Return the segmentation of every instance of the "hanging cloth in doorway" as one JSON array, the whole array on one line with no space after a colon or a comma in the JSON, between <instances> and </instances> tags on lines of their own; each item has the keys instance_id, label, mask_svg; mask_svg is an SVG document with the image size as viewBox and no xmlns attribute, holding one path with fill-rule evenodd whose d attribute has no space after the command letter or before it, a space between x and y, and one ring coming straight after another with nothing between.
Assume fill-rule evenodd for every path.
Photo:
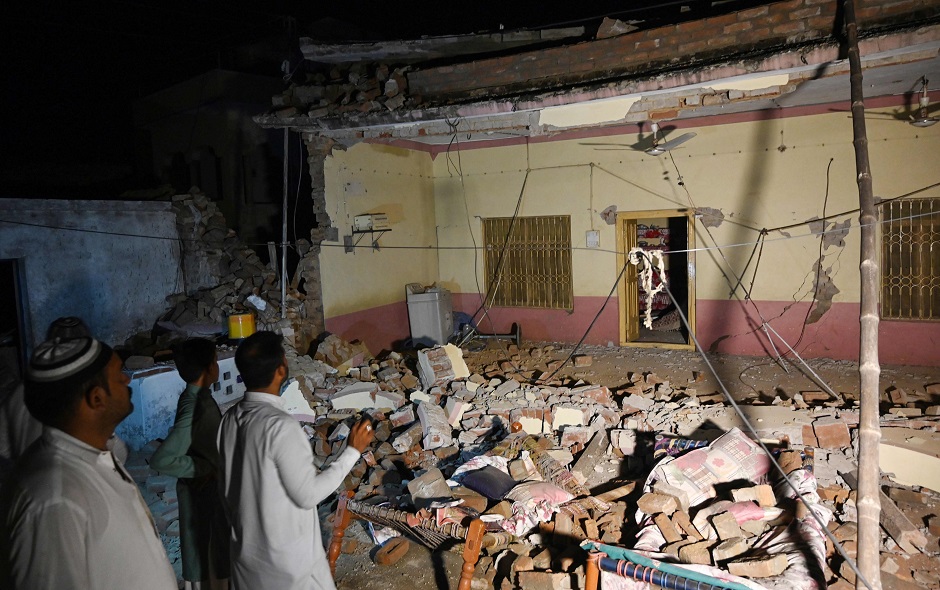
<instances>
[{"instance_id":1,"label":"hanging cloth in doorway","mask_svg":"<svg viewBox=\"0 0 940 590\"><path fill-rule=\"evenodd\" d=\"M646 251L639 247L631 248L628 257L629 262L638 268L638 276L641 287L646 295L646 302L644 317L644 326L648 329L652 329L652 320L653 300L656 295L665 289L665 284L661 281L654 286L654 268L658 271L661 277L664 273L663 252L659 250ZM641 269L640 265L641 259L644 263Z\"/></svg>"}]
</instances>

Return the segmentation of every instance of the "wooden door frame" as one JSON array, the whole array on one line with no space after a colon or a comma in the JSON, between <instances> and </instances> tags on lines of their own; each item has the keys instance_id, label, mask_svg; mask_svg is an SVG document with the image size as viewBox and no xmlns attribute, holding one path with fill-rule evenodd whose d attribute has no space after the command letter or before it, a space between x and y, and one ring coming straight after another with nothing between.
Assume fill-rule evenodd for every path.
<instances>
[{"instance_id":1,"label":"wooden door frame","mask_svg":"<svg viewBox=\"0 0 940 590\"><path fill-rule=\"evenodd\" d=\"M618 273L627 265L618 286L620 323L619 327L620 345L641 348L657 348L683 350L694 350L692 338L696 324L695 303L695 256L694 252L695 228L695 213L693 209L666 209L657 210L618 212L616 220L618 245L617 252ZM643 342L633 342L637 334L628 334L628 326L639 326L639 313L638 290L632 287L637 283L636 267L629 263L627 257L630 249L637 246L636 224L638 219L659 218L673 218L686 217L688 225L686 250L688 250L688 294L687 313L690 329L686 344Z\"/></svg>"}]
</instances>

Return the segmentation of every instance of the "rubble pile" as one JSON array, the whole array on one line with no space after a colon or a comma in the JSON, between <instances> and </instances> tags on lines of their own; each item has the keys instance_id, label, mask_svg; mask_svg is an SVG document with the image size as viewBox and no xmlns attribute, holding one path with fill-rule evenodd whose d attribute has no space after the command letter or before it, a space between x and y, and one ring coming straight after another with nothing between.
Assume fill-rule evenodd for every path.
<instances>
[{"instance_id":1,"label":"rubble pile","mask_svg":"<svg viewBox=\"0 0 940 590\"><path fill-rule=\"evenodd\" d=\"M295 338L306 315L305 296L297 287L297 279L288 284L286 300L286 318L281 317L281 290L278 272L272 265L263 263L255 251L246 245L226 224L224 216L213 201L194 187L190 193L172 196L181 246L181 269L185 291L166 296L169 309L155 322L163 334L144 332L133 337L125 344L136 352L151 354L166 347L168 342L179 337L200 336L212 337L225 333L229 315L253 313L257 330L270 330L282 334L290 345L299 346Z\"/></svg>"},{"instance_id":2,"label":"rubble pile","mask_svg":"<svg viewBox=\"0 0 940 590\"><path fill-rule=\"evenodd\" d=\"M553 377L561 352L551 345L508 350L507 359L470 369L456 346L435 347L407 356L393 352L376 359L364 344L327 336L310 357L288 349L289 374L297 379L296 394L285 393L286 405L307 431L317 466L326 466L345 446L350 426L364 414L374 420L376 440L342 484L359 502L429 515L481 515L489 524L512 535L512 543L479 558L473 584L475 590L523 588L583 589L587 553L579 545L587 540L653 552L675 562L715 567L769 588L808 587L786 581L796 572L809 572L812 566L795 566L784 552L769 551L765 541L795 529L819 541L805 556L826 555L821 575L831 587L849 588L854 582L853 572L815 526L806 509L764 465L720 485L705 486L700 499L676 481L656 476L659 469L714 446L733 433L748 450L728 455L735 470L765 456L739 430L738 416L713 392L700 392L702 382L693 373L687 385L678 385L649 372L632 372L622 386L610 388L565 376ZM779 461L790 478L811 486L800 491L853 558L856 550L857 519L855 483L858 412L851 396L805 391L788 399L779 398L745 408L760 437L777 442ZM883 576L924 587L940 585L937 537L940 532L940 496L926 488L900 485L887 479L882 497ZM937 432L937 407L913 402L890 389L885 392L883 425L915 432ZM384 546L375 563L390 565L407 554L407 543L399 540ZM653 452L690 438L672 463ZM890 411L891 407L918 409L921 413ZM528 368L537 364L549 367L545 373ZM389 539L376 532L377 543Z\"/></svg>"},{"instance_id":3,"label":"rubble pile","mask_svg":"<svg viewBox=\"0 0 940 590\"><path fill-rule=\"evenodd\" d=\"M309 73L304 84L294 84L281 95L273 97L273 106L278 117L287 118L303 115L313 118L320 118L333 115L393 111L401 110L406 102L408 85L406 75L407 67L391 68L385 64L369 64L358 62L343 66L336 65L326 73Z\"/></svg>"}]
</instances>

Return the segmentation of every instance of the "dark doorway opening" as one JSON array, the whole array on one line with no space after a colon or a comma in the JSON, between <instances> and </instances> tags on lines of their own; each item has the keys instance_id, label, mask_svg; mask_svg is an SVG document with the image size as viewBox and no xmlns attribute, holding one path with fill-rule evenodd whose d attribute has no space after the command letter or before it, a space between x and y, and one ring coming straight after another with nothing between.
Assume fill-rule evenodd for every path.
<instances>
[{"instance_id":1,"label":"dark doorway opening","mask_svg":"<svg viewBox=\"0 0 940 590\"><path fill-rule=\"evenodd\" d=\"M0 367L11 370L19 380L25 371L28 355L29 332L26 311L27 307L25 297L26 293L22 261L17 259L0 259Z\"/></svg>"}]
</instances>

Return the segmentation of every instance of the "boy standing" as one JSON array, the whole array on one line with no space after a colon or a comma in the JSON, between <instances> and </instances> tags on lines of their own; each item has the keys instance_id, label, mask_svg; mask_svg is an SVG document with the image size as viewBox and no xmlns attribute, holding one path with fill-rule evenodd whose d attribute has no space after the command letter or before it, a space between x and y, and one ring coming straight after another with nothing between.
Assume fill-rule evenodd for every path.
<instances>
[{"instance_id":1,"label":"boy standing","mask_svg":"<svg viewBox=\"0 0 940 590\"><path fill-rule=\"evenodd\" d=\"M180 517L181 552L185 587L195 589L214 587L220 584L210 584L229 577L228 530L218 486L220 458L216 445L216 439L222 415L211 394L211 386L218 380L219 370L215 345L209 340L194 337L174 347L174 359L180 376L188 384L180 397L174 427L152 457L150 464L153 469L178 478L177 487Z\"/></svg>"}]
</instances>

